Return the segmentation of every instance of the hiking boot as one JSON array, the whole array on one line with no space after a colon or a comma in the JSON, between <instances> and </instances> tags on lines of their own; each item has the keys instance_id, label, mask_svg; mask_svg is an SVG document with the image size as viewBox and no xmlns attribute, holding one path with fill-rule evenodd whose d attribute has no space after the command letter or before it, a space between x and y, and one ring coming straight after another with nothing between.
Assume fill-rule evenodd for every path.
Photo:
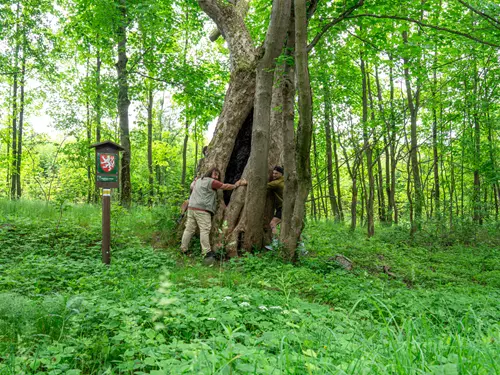
<instances>
[{"instance_id":1,"label":"hiking boot","mask_svg":"<svg viewBox=\"0 0 500 375\"><path fill-rule=\"evenodd\" d=\"M212 250L211 252L207 253L204 258L203 260L203 264L206 266L213 266L216 262L215 254Z\"/></svg>"}]
</instances>

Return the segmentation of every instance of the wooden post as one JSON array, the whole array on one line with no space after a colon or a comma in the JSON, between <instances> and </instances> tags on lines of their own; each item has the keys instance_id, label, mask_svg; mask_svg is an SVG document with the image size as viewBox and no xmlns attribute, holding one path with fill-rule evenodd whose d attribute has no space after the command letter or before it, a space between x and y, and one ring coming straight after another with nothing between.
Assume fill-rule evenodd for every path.
<instances>
[{"instance_id":1,"label":"wooden post","mask_svg":"<svg viewBox=\"0 0 500 375\"><path fill-rule=\"evenodd\" d=\"M102 256L102 263L109 265L111 256L110 251L110 193L111 189L102 189L103 194L102 195Z\"/></svg>"},{"instance_id":2,"label":"wooden post","mask_svg":"<svg viewBox=\"0 0 500 375\"><path fill-rule=\"evenodd\" d=\"M102 188L102 243L101 247L102 253L102 263L109 265L111 256L110 251L110 240L111 236L110 229L110 198L111 188L119 188L119 173L120 169L119 160L119 152L125 150L119 145L110 141L106 141L91 145L90 148L95 148L96 154L96 188Z\"/></svg>"}]
</instances>

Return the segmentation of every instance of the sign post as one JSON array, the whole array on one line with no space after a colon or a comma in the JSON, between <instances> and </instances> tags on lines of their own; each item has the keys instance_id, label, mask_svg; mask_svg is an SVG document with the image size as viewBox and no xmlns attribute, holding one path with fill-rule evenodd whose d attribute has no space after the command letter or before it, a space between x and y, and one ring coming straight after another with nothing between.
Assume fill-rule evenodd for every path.
<instances>
[{"instance_id":1,"label":"sign post","mask_svg":"<svg viewBox=\"0 0 500 375\"><path fill-rule=\"evenodd\" d=\"M109 265L111 261L110 246L111 235L110 232L110 224L111 188L119 188L119 152L125 150L120 145L110 141L98 143L89 146L96 149L96 187L102 188L102 244L101 248L102 252L102 262Z\"/></svg>"}]
</instances>

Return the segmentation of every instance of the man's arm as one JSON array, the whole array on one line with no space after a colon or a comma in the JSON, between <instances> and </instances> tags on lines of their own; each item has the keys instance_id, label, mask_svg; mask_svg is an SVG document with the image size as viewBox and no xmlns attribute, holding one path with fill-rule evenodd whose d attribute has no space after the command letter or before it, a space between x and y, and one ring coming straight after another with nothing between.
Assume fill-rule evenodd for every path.
<instances>
[{"instance_id":1,"label":"man's arm","mask_svg":"<svg viewBox=\"0 0 500 375\"><path fill-rule=\"evenodd\" d=\"M197 180L197 178L195 178L195 180L191 183L190 188L191 192L194 188L195 184Z\"/></svg>"},{"instance_id":2,"label":"man's arm","mask_svg":"<svg viewBox=\"0 0 500 375\"><path fill-rule=\"evenodd\" d=\"M273 190L277 189L279 186L279 181L277 180L273 180L269 182L268 183L267 185L268 189Z\"/></svg>"},{"instance_id":3,"label":"man's arm","mask_svg":"<svg viewBox=\"0 0 500 375\"><path fill-rule=\"evenodd\" d=\"M215 188L225 190L233 190L239 187L240 186L245 186L247 185L247 181L244 179L240 179L242 180L238 180L235 184L222 184Z\"/></svg>"}]
</instances>

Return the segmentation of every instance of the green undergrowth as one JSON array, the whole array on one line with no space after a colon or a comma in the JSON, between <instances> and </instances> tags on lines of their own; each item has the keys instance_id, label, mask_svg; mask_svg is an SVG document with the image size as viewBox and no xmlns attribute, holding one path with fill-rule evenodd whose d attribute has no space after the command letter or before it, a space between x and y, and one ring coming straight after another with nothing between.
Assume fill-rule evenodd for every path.
<instances>
[{"instance_id":1,"label":"green undergrowth","mask_svg":"<svg viewBox=\"0 0 500 375\"><path fill-rule=\"evenodd\" d=\"M109 268L100 262L100 216L97 207L68 207L62 215L36 205L28 209L21 203L19 209L0 207L0 305L0 374L306 374L498 374L500 370L500 294L498 290L498 249L492 236L468 245L458 241L445 246L425 237L408 240L401 228L380 228L375 238L367 241L362 232L348 233L344 227L327 222L310 223L304 236L307 251L296 265L284 264L271 252L246 256L208 268L202 266L197 258L179 257L175 249L156 248L145 242L156 236L156 213L141 209L115 214L112 241L112 263ZM334 259L339 253L353 261L353 271L345 271Z\"/></svg>"}]
</instances>

